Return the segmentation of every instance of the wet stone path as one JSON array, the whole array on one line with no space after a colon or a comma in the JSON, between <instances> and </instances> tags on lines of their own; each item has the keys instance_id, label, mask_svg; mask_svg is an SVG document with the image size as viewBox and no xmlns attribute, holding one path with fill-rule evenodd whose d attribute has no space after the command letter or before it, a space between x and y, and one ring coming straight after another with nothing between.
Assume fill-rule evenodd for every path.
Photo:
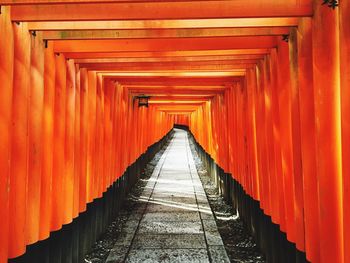
<instances>
[{"instance_id":1,"label":"wet stone path","mask_svg":"<svg viewBox=\"0 0 350 263\"><path fill-rule=\"evenodd\" d=\"M105 262L111 263L124 262L225 262L230 262L225 249L206 195L196 169L195 163L190 148L186 131L176 130L174 137L160 158L141 194L137 199L137 204L130 213Z\"/></svg>"}]
</instances>

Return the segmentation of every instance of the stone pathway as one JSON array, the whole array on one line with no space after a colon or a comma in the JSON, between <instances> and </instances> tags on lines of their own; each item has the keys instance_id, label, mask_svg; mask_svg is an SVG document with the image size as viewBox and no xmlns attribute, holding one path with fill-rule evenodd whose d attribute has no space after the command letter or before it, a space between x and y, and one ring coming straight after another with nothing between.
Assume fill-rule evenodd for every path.
<instances>
[{"instance_id":1,"label":"stone pathway","mask_svg":"<svg viewBox=\"0 0 350 263\"><path fill-rule=\"evenodd\" d=\"M186 132L177 129L174 137L158 163L142 194L139 199L140 204L130 216L121 234L107 258L107 263L130 262L229 262L226 252L207 198L197 172L188 141Z\"/></svg>"}]
</instances>

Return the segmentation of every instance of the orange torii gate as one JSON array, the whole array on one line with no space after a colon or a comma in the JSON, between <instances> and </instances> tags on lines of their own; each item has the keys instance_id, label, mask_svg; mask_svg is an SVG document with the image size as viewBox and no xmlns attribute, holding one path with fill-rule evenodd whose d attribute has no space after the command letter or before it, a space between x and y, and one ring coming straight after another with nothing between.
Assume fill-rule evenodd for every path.
<instances>
[{"instance_id":1,"label":"orange torii gate","mask_svg":"<svg viewBox=\"0 0 350 263\"><path fill-rule=\"evenodd\" d=\"M307 0L224 1L186 0L182 1L90 0L0 0L0 135L0 219L0 262L23 255L27 246L35 245L52 237L52 233L71 223L107 192L122 175L155 143L165 136L175 124L186 125L206 152L244 191L243 197L257 203L264 216L274 224L290 244L295 244L294 252L313 262L350 262L349 198L350 176L349 152L350 128L350 28L349 24L350 2L344 0L332 9L327 6L339 1ZM150 96L149 108L137 107L136 97L143 94Z\"/></svg>"}]
</instances>

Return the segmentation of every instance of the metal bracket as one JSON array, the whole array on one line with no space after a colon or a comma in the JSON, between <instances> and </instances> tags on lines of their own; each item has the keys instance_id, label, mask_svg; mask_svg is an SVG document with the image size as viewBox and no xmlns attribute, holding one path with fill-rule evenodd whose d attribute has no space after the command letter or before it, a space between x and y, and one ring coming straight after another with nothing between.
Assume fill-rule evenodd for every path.
<instances>
[{"instance_id":1,"label":"metal bracket","mask_svg":"<svg viewBox=\"0 0 350 263\"><path fill-rule=\"evenodd\" d=\"M288 43L289 41L289 35L287 34L283 35L282 36L282 40Z\"/></svg>"},{"instance_id":2,"label":"metal bracket","mask_svg":"<svg viewBox=\"0 0 350 263\"><path fill-rule=\"evenodd\" d=\"M34 29L32 32L31 30L31 35L35 37L36 37L36 31Z\"/></svg>"},{"instance_id":3,"label":"metal bracket","mask_svg":"<svg viewBox=\"0 0 350 263\"><path fill-rule=\"evenodd\" d=\"M45 48L48 48L48 40L44 39L43 42L44 40L44 44Z\"/></svg>"},{"instance_id":4,"label":"metal bracket","mask_svg":"<svg viewBox=\"0 0 350 263\"><path fill-rule=\"evenodd\" d=\"M337 0L323 0L323 1L322 5L326 5L334 10L335 8L339 6L339 1Z\"/></svg>"}]
</instances>

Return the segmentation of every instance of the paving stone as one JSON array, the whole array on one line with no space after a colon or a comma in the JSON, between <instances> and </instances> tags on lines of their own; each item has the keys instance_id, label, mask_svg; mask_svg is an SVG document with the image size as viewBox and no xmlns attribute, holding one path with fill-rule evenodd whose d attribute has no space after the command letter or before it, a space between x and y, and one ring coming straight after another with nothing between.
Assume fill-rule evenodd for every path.
<instances>
[{"instance_id":1,"label":"paving stone","mask_svg":"<svg viewBox=\"0 0 350 263\"><path fill-rule=\"evenodd\" d=\"M129 247L131 244L134 237L135 233L133 233L122 231L118 237L117 242L116 240L115 246L125 246Z\"/></svg>"},{"instance_id":2,"label":"paving stone","mask_svg":"<svg viewBox=\"0 0 350 263\"><path fill-rule=\"evenodd\" d=\"M206 206L207 202L207 197L205 196L196 195L197 203L200 204L205 204Z\"/></svg>"},{"instance_id":3,"label":"paving stone","mask_svg":"<svg viewBox=\"0 0 350 263\"><path fill-rule=\"evenodd\" d=\"M217 226L215 220L216 219L208 219L204 220L202 219L203 224L205 232L206 231L213 231L217 230Z\"/></svg>"},{"instance_id":4,"label":"paving stone","mask_svg":"<svg viewBox=\"0 0 350 263\"><path fill-rule=\"evenodd\" d=\"M123 228L123 230L124 232L133 234L135 233L138 226L140 222L139 220L128 220L125 224Z\"/></svg>"},{"instance_id":5,"label":"paving stone","mask_svg":"<svg viewBox=\"0 0 350 263\"><path fill-rule=\"evenodd\" d=\"M186 185L184 184L180 184L176 186L174 185L167 184L163 184L159 185L157 184L154 189L154 192L156 192L171 191L178 192L182 191L187 192L194 192L194 188L191 186Z\"/></svg>"},{"instance_id":6,"label":"paving stone","mask_svg":"<svg viewBox=\"0 0 350 263\"><path fill-rule=\"evenodd\" d=\"M206 197L205 199L201 198L197 200L198 204L199 205L205 207L210 207L209 203Z\"/></svg>"},{"instance_id":7,"label":"paving stone","mask_svg":"<svg viewBox=\"0 0 350 263\"><path fill-rule=\"evenodd\" d=\"M142 192L141 196L144 196L149 198L152 194L153 192L153 188L151 189L146 189Z\"/></svg>"},{"instance_id":8,"label":"paving stone","mask_svg":"<svg viewBox=\"0 0 350 263\"><path fill-rule=\"evenodd\" d=\"M200 211L206 211L204 212L211 211L210 205L208 204L202 203L198 203L198 207Z\"/></svg>"},{"instance_id":9,"label":"paving stone","mask_svg":"<svg viewBox=\"0 0 350 263\"><path fill-rule=\"evenodd\" d=\"M194 195L191 197L173 196L163 197L159 198L151 196L153 197L149 198L152 200L157 200L166 203L182 205L183 204L189 204L196 205L197 203L195 196Z\"/></svg>"},{"instance_id":10,"label":"paving stone","mask_svg":"<svg viewBox=\"0 0 350 263\"><path fill-rule=\"evenodd\" d=\"M138 233L143 233L162 234L160 233L167 234L194 234L203 233L203 230L201 222L183 222L170 221L166 222L141 222Z\"/></svg>"},{"instance_id":11,"label":"paving stone","mask_svg":"<svg viewBox=\"0 0 350 263\"><path fill-rule=\"evenodd\" d=\"M192 180L190 176L190 174L179 174L177 171L177 174L170 173L166 173L162 172L161 175L161 176L157 181L157 186L160 185L164 184L169 185L189 185L193 186L192 184Z\"/></svg>"},{"instance_id":12,"label":"paving stone","mask_svg":"<svg viewBox=\"0 0 350 263\"><path fill-rule=\"evenodd\" d=\"M131 213L128 218L128 220L136 220L140 221L143 216L143 213Z\"/></svg>"},{"instance_id":13,"label":"paving stone","mask_svg":"<svg viewBox=\"0 0 350 263\"><path fill-rule=\"evenodd\" d=\"M173 200L168 200L158 199L154 198L156 199L150 199L148 203L160 205L168 207L179 208L185 210L187 210L198 211L198 207L197 203L191 202L192 203L187 203L177 202ZM146 210L148 213L147 209Z\"/></svg>"},{"instance_id":14,"label":"paving stone","mask_svg":"<svg viewBox=\"0 0 350 263\"><path fill-rule=\"evenodd\" d=\"M204 190L200 189L197 187L195 187L194 191L196 195L206 197L206 192L205 194Z\"/></svg>"},{"instance_id":15,"label":"paving stone","mask_svg":"<svg viewBox=\"0 0 350 263\"><path fill-rule=\"evenodd\" d=\"M181 248L185 249L194 248L206 248L205 238L203 234L190 234L192 235L184 234L171 234L151 235L145 234L147 235L136 235L133 245L133 249L156 248Z\"/></svg>"},{"instance_id":16,"label":"paving stone","mask_svg":"<svg viewBox=\"0 0 350 263\"><path fill-rule=\"evenodd\" d=\"M162 199L164 198L165 200L170 199L175 197L176 198L182 197L183 198L190 198L195 199L196 197L195 193L193 191L191 192L181 192L167 191L169 192L163 191L161 192L157 191L152 194L151 199Z\"/></svg>"},{"instance_id":17,"label":"paving stone","mask_svg":"<svg viewBox=\"0 0 350 263\"><path fill-rule=\"evenodd\" d=\"M135 213L144 213L145 210L147 206L147 202L149 201L145 200L142 200L142 199L138 201L132 208L132 212Z\"/></svg>"},{"instance_id":18,"label":"paving stone","mask_svg":"<svg viewBox=\"0 0 350 263\"><path fill-rule=\"evenodd\" d=\"M203 194L201 195L206 195L205 191L204 191L203 187L195 186L194 188L196 193Z\"/></svg>"},{"instance_id":19,"label":"paving stone","mask_svg":"<svg viewBox=\"0 0 350 263\"><path fill-rule=\"evenodd\" d=\"M217 231L219 230L215 230L213 231L205 231L205 234L207 242L209 246L218 246L223 245L223 242L219 232Z\"/></svg>"},{"instance_id":20,"label":"paving stone","mask_svg":"<svg viewBox=\"0 0 350 263\"><path fill-rule=\"evenodd\" d=\"M151 181L146 184L146 188L144 189L150 190L148 189L153 189L156 183L153 181Z\"/></svg>"},{"instance_id":21,"label":"paving stone","mask_svg":"<svg viewBox=\"0 0 350 263\"><path fill-rule=\"evenodd\" d=\"M186 205L180 204L182 205L171 204L163 203L159 202L157 203L150 201L146 209L146 213L161 212L169 212L188 211L199 211L197 205Z\"/></svg>"},{"instance_id":22,"label":"paving stone","mask_svg":"<svg viewBox=\"0 0 350 263\"><path fill-rule=\"evenodd\" d=\"M200 219L199 214L198 212L186 211L180 211L178 212L164 212L146 213L142 220L142 222L149 222L147 221L153 222L158 221L162 222L167 221L197 221L197 223Z\"/></svg>"},{"instance_id":23,"label":"paving stone","mask_svg":"<svg viewBox=\"0 0 350 263\"><path fill-rule=\"evenodd\" d=\"M206 210L201 210L200 213L201 219L204 220L215 220L215 218L211 210L209 211L210 210L204 211Z\"/></svg>"},{"instance_id":24,"label":"paving stone","mask_svg":"<svg viewBox=\"0 0 350 263\"><path fill-rule=\"evenodd\" d=\"M224 246L222 245L220 246L209 246L209 253L211 261L211 262L220 263L230 263L230 261L227 255L227 253Z\"/></svg>"},{"instance_id":25,"label":"paving stone","mask_svg":"<svg viewBox=\"0 0 350 263\"><path fill-rule=\"evenodd\" d=\"M110 253L106 261L106 263L121 263L125 262L125 259L129 249L129 247L123 246L115 246L110 252Z\"/></svg>"},{"instance_id":26,"label":"paving stone","mask_svg":"<svg viewBox=\"0 0 350 263\"><path fill-rule=\"evenodd\" d=\"M157 262L168 263L185 263L183 262L190 263L204 263L209 262L207 250L205 249L145 249L143 250L137 249L135 250L131 250L127 259L126 262L139 263L153 263Z\"/></svg>"}]
</instances>

